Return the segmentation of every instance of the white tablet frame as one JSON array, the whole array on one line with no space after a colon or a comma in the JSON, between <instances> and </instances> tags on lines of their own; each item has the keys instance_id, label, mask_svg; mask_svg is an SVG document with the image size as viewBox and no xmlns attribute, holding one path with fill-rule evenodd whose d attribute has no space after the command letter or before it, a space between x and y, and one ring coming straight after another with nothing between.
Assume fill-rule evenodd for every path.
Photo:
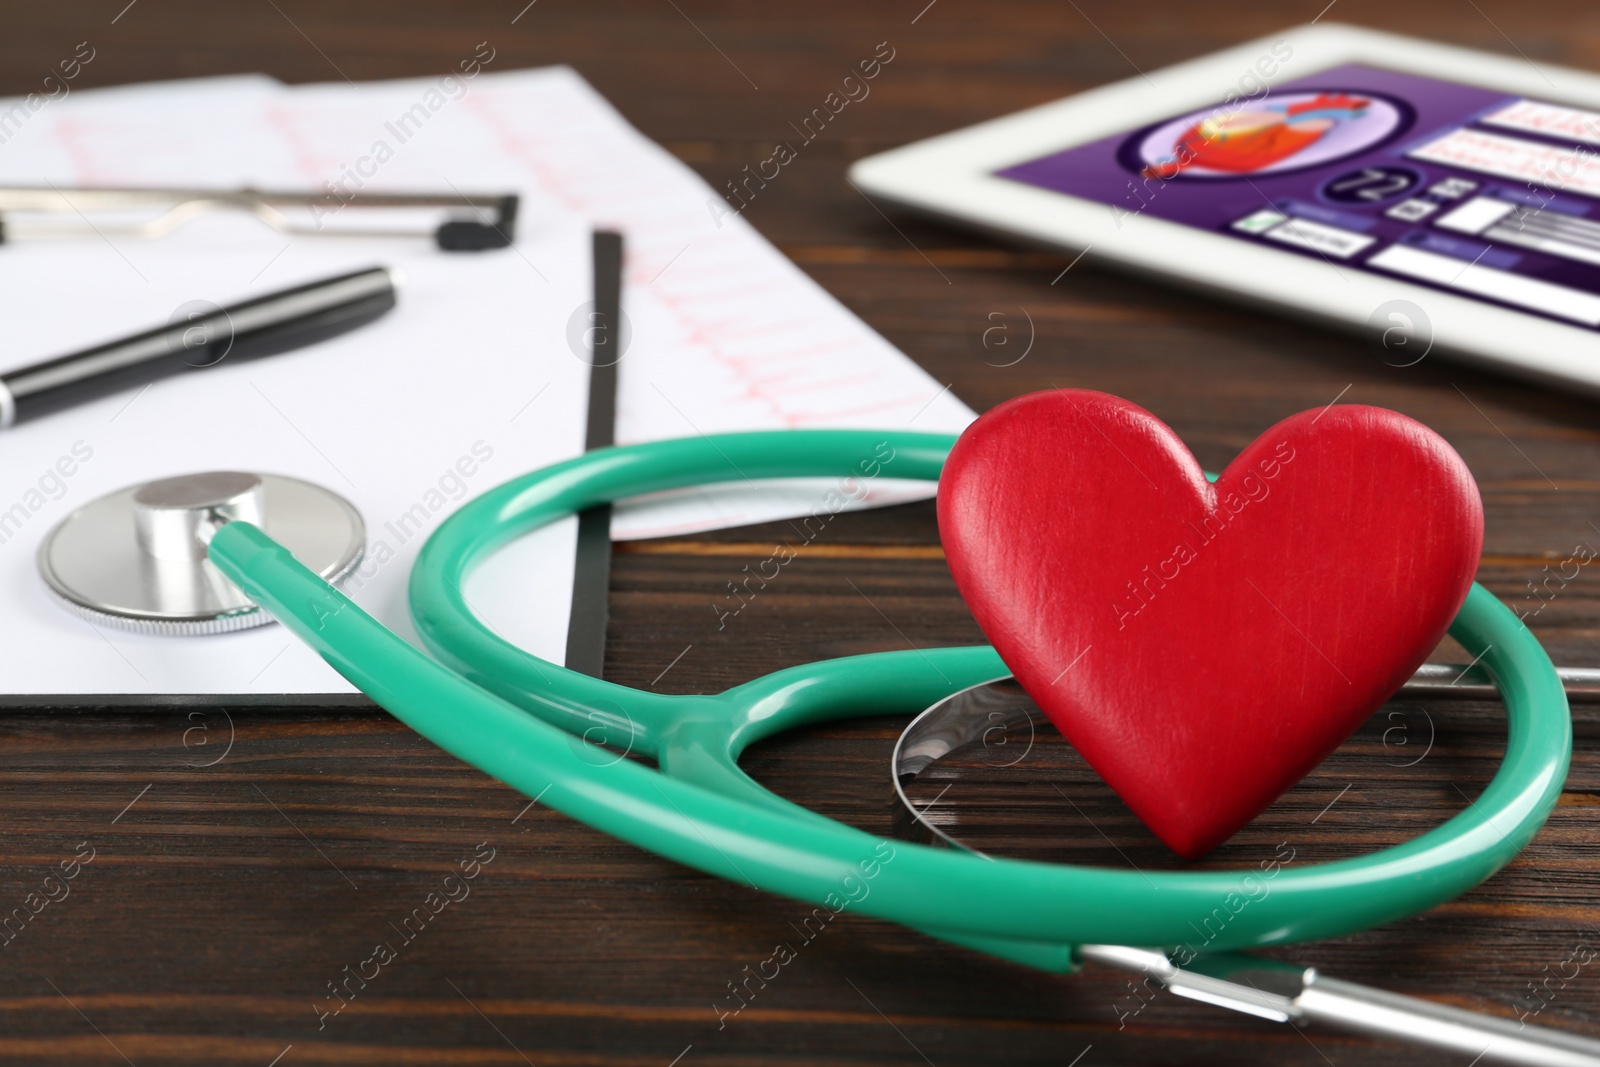
<instances>
[{"instance_id":1,"label":"white tablet frame","mask_svg":"<svg viewBox=\"0 0 1600 1067\"><path fill-rule=\"evenodd\" d=\"M906 208L1031 244L1072 251L1121 267L1249 303L1364 331L1373 312L1389 300L1406 299L1421 307L1431 322L1433 352L1471 359L1505 371L1600 394L1600 332L1359 269L1338 271L1329 262L1138 213L1113 212L1108 205L997 177L993 172L1105 137L1128 132L1256 90L1246 71L1270 86L1310 76L1341 64L1356 63L1453 81L1560 104L1600 110L1600 75L1339 24L1303 25L1216 53L860 160L850 168L850 178L863 192ZM1271 50L1286 43L1293 53L1279 62Z\"/></svg>"}]
</instances>

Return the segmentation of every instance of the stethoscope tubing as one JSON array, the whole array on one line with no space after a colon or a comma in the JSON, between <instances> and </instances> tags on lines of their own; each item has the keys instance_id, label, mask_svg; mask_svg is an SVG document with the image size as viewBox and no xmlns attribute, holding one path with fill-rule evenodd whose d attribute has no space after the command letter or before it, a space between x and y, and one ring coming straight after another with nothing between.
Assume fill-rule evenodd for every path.
<instances>
[{"instance_id":1,"label":"stethoscope tubing","mask_svg":"<svg viewBox=\"0 0 1600 1067\"><path fill-rule=\"evenodd\" d=\"M703 871L823 907L837 904L1055 971L1073 967L1072 946L1085 943L1176 946L1194 939L1194 924L1239 894L1247 876L1262 885L1205 946L1218 951L1338 936L1415 914L1469 890L1511 860L1539 829L1557 800L1571 756L1571 728L1564 692L1544 651L1522 623L1481 586L1474 586L1450 632L1499 685L1510 718L1504 763L1484 792L1445 824L1392 848L1329 863L1281 867L1266 881L1256 869L1178 873L1063 866L982 858L879 838L780 801L756 802L757 787L727 769L751 740L834 714L914 713L964 686L1009 673L990 648L877 653L788 669L711 697L675 697L640 692L570 672L509 645L474 617L459 587L471 566L507 541L588 506L670 488L772 477L847 476L883 442L895 451L886 476L934 479L954 437L889 431L791 431L721 435L606 449L514 479L465 505L429 539L412 574L411 601L418 632L445 663L433 660L392 633L251 525L233 522L216 533L209 555L220 569L376 702L446 750L525 794L603 831ZM636 753L657 756L665 773L625 758L602 764L579 735L599 721L625 729Z\"/></svg>"}]
</instances>

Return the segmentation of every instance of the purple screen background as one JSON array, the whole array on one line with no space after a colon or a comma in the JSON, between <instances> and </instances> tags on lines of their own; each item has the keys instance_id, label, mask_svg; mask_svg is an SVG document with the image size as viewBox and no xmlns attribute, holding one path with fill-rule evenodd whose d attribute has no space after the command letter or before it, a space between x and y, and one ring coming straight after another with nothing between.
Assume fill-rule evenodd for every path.
<instances>
[{"instance_id":1,"label":"purple screen background","mask_svg":"<svg viewBox=\"0 0 1600 1067\"><path fill-rule=\"evenodd\" d=\"M1372 246L1348 258L1331 262L1360 269L1368 258L1399 242L1472 261L1479 254L1484 265L1600 294L1600 268L1528 249L1446 234L1428 225L1450 209L1445 203L1429 220L1410 222L1385 217L1384 212L1406 197L1425 198L1429 187L1447 178L1464 178L1478 184L1473 195L1493 194L1532 206L1547 206L1567 216L1592 217L1600 202L1581 195L1530 190L1527 183L1405 157L1407 152L1524 97L1498 91L1350 63L1276 86L1268 100L1290 92L1319 91L1370 94L1407 105L1414 114L1410 127L1369 150L1298 170L1221 178L1180 175L1172 179L1146 178L1125 161L1129 145L1158 124L1108 137L997 171L997 176L1107 205L1120 221L1127 214L1146 214L1296 255L1325 258L1322 254L1230 229L1232 223L1259 210L1293 204L1285 213L1377 237ZM1406 196L1379 204L1334 203L1321 192L1328 181L1367 166L1398 166L1419 173L1422 179ZM1499 129L1495 133L1544 144L1569 145L1527 132ZM1243 99L1221 111L1248 110L1262 100ZM1392 277L1376 267L1366 269Z\"/></svg>"}]
</instances>

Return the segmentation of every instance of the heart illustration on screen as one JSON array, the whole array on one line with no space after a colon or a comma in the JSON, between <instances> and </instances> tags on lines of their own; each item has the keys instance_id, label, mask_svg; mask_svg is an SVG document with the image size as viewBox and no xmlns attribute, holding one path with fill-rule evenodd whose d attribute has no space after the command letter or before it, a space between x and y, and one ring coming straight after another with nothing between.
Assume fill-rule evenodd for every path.
<instances>
[{"instance_id":1,"label":"heart illustration on screen","mask_svg":"<svg viewBox=\"0 0 1600 1067\"><path fill-rule=\"evenodd\" d=\"M1435 647L1467 596L1482 548L1483 514L1477 488L1463 461L1437 433L1396 411L1357 405L1332 405L1280 421L1241 452L1213 484L1176 434L1150 413L1120 398L1092 391L1063 389L1020 397L994 408L969 427L952 450L937 491L940 533L957 586L998 653L1051 721L1150 829L1178 854L1195 859L1224 841L1321 761L1398 689Z\"/></svg>"},{"instance_id":2,"label":"heart illustration on screen","mask_svg":"<svg viewBox=\"0 0 1600 1067\"><path fill-rule=\"evenodd\" d=\"M1358 95L1343 93L1301 94L1288 102L1267 104L1204 116L1177 136L1168 152L1142 170L1145 177L1170 178L1190 168L1227 174L1259 173L1299 155L1341 124L1363 119L1371 101Z\"/></svg>"}]
</instances>

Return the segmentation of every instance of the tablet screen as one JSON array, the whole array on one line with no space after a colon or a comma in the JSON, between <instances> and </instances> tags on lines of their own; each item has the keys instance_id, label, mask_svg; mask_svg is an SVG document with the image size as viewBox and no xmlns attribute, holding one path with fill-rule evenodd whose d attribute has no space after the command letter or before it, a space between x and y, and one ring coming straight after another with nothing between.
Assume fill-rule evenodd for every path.
<instances>
[{"instance_id":1,"label":"tablet screen","mask_svg":"<svg viewBox=\"0 0 1600 1067\"><path fill-rule=\"evenodd\" d=\"M1600 113L1478 87L1352 63L1122 134L999 170L998 176L1104 204L1119 227L1133 216L1148 215L1325 261L1337 269L1368 271L1593 328L1600 327Z\"/></svg>"}]
</instances>

